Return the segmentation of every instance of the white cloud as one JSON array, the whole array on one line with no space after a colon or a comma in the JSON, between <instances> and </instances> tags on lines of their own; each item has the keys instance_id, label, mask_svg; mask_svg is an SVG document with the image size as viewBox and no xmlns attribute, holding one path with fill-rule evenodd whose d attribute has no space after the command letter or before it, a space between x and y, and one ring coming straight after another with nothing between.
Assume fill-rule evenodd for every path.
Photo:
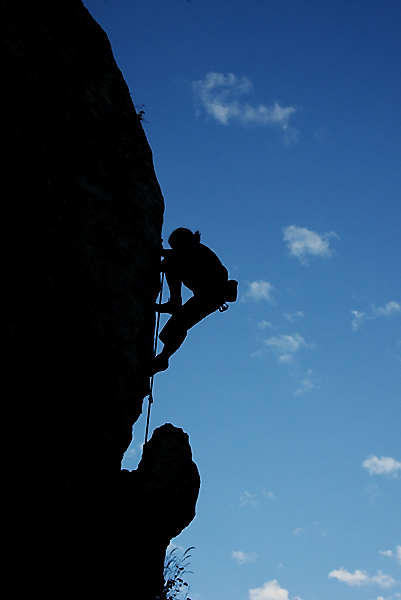
<instances>
[{"instance_id":1,"label":"white cloud","mask_svg":"<svg viewBox=\"0 0 401 600\"><path fill-rule=\"evenodd\" d=\"M305 316L303 312L299 311L298 311L294 313L285 313L284 316L289 322L293 323L296 319L301 318Z\"/></svg>"},{"instance_id":2,"label":"white cloud","mask_svg":"<svg viewBox=\"0 0 401 600\"><path fill-rule=\"evenodd\" d=\"M293 334L294 335L282 334L278 336L272 336L264 341L265 346L273 349L278 355L279 362L284 363L288 363L292 362L295 354L303 347L308 348L309 346L301 335L297 333Z\"/></svg>"},{"instance_id":3,"label":"white cloud","mask_svg":"<svg viewBox=\"0 0 401 600\"><path fill-rule=\"evenodd\" d=\"M262 587L257 588L249 590L249 600L289 600L288 590L284 589L279 585L277 580L272 580L264 583Z\"/></svg>"},{"instance_id":4,"label":"white cloud","mask_svg":"<svg viewBox=\"0 0 401 600\"><path fill-rule=\"evenodd\" d=\"M299 350L301 346L306 346L306 342L301 335L297 333L293 335L280 334L280 336L274 336L265 341L266 345L275 347L281 352L285 352L294 353Z\"/></svg>"},{"instance_id":5,"label":"white cloud","mask_svg":"<svg viewBox=\"0 0 401 600\"><path fill-rule=\"evenodd\" d=\"M399 470L401 470L401 462L398 461L391 457L381 457L379 458L374 455L370 455L361 465L366 469L367 469L370 475L392 475L396 476Z\"/></svg>"},{"instance_id":6,"label":"white cloud","mask_svg":"<svg viewBox=\"0 0 401 600\"><path fill-rule=\"evenodd\" d=\"M257 327L260 329L265 329L269 328L269 329L273 327L271 323L265 320L261 321L262 322L257 323Z\"/></svg>"},{"instance_id":7,"label":"white cloud","mask_svg":"<svg viewBox=\"0 0 401 600\"><path fill-rule=\"evenodd\" d=\"M364 322L368 320L372 320L383 317L387 317L387 318L396 314L401 314L401 306L398 302L393 300L389 302L384 306L377 306L373 304L370 307L368 312L365 312L356 310L352 310L351 313L354 317L351 322L351 324L353 331L357 331Z\"/></svg>"},{"instance_id":8,"label":"white cloud","mask_svg":"<svg viewBox=\"0 0 401 600\"><path fill-rule=\"evenodd\" d=\"M384 307L377 307L373 304L372 307L373 311L376 316L389 316L395 313L401 312L401 307L399 303L395 301L392 301L387 303Z\"/></svg>"},{"instance_id":9,"label":"white cloud","mask_svg":"<svg viewBox=\"0 0 401 600\"><path fill-rule=\"evenodd\" d=\"M240 502L241 506L249 505L254 507L258 507L262 502L264 497L269 500L275 500L276 496L274 492L270 491L263 490L257 494L252 494L245 490L240 497Z\"/></svg>"},{"instance_id":10,"label":"white cloud","mask_svg":"<svg viewBox=\"0 0 401 600\"><path fill-rule=\"evenodd\" d=\"M260 505L258 504L260 504L258 500L256 500L256 496L257 495L253 494L248 493L250 492L244 491L243 495L240 498L240 500L241 506L250 505L255 507Z\"/></svg>"},{"instance_id":11,"label":"white cloud","mask_svg":"<svg viewBox=\"0 0 401 600\"><path fill-rule=\"evenodd\" d=\"M263 280L260 280L249 283L249 288L245 295L243 296L242 300L245 301L249 299L257 301L271 301L272 297L272 292L275 288L268 282Z\"/></svg>"},{"instance_id":12,"label":"white cloud","mask_svg":"<svg viewBox=\"0 0 401 600\"><path fill-rule=\"evenodd\" d=\"M299 536L303 534L307 531L306 528L300 527L298 528L297 528L292 532L294 536Z\"/></svg>"},{"instance_id":13,"label":"white cloud","mask_svg":"<svg viewBox=\"0 0 401 600\"><path fill-rule=\"evenodd\" d=\"M360 311L354 310L352 310L351 313L354 317L351 322L351 326L353 331L356 331L362 324L366 319L367 317L366 313Z\"/></svg>"},{"instance_id":14,"label":"white cloud","mask_svg":"<svg viewBox=\"0 0 401 600\"><path fill-rule=\"evenodd\" d=\"M401 545L397 545L394 552L392 550L382 551L378 552L382 555L388 557L394 557L401 566Z\"/></svg>"},{"instance_id":15,"label":"white cloud","mask_svg":"<svg viewBox=\"0 0 401 600\"><path fill-rule=\"evenodd\" d=\"M256 552L251 552L247 553L240 551L232 551L231 553L231 557L235 559L240 565L251 562L255 562L257 560L258 556Z\"/></svg>"},{"instance_id":16,"label":"white cloud","mask_svg":"<svg viewBox=\"0 0 401 600\"><path fill-rule=\"evenodd\" d=\"M313 371L310 369L308 369L304 377L300 380L298 388L295 390L294 395L299 396L301 396L310 391L314 388L314 384L312 381L312 377Z\"/></svg>"},{"instance_id":17,"label":"white cloud","mask_svg":"<svg viewBox=\"0 0 401 600\"><path fill-rule=\"evenodd\" d=\"M231 73L227 75L215 72L208 72L204 79L193 82L192 86L195 97L200 109L223 125L228 125L232 122L238 122L244 124L254 124L264 126L277 126L287 133L291 133L294 139L297 133L289 127L289 120L296 111L294 106L283 107L277 102L270 106L260 104L256 106L240 101L238 97L252 93L253 86L251 80L245 76L239 77Z\"/></svg>"},{"instance_id":18,"label":"white cloud","mask_svg":"<svg viewBox=\"0 0 401 600\"><path fill-rule=\"evenodd\" d=\"M385 574L381 571L379 571L377 575L372 577L371 581L376 584L383 588L389 588L396 584L396 582L392 576L387 574Z\"/></svg>"},{"instance_id":19,"label":"white cloud","mask_svg":"<svg viewBox=\"0 0 401 600\"><path fill-rule=\"evenodd\" d=\"M369 582L369 577L366 572L357 570L352 574L342 567L340 569L334 570L329 573L329 578L334 578L338 580L351 586L359 586L365 584Z\"/></svg>"},{"instance_id":20,"label":"white cloud","mask_svg":"<svg viewBox=\"0 0 401 600\"><path fill-rule=\"evenodd\" d=\"M364 585L375 584L383 588L388 588L394 585L397 582L389 575L385 574L381 571L378 571L377 575L370 577L366 571L357 570L353 573L348 572L347 570L342 567L340 569L334 570L329 573L329 578L334 578L341 582L345 583L350 586L354 586L358 587Z\"/></svg>"},{"instance_id":21,"label":"white cloud","mask_svg":"<svg viewBox=\"0 0 401 600\"><path fill-rule=\"evenodd\" d=\"M268 491L264 491L262 492L263 496L264 496L269 499L275 499L276 497L274 493L275 492Z\"/></svg>"},{"instance_id":22,"label":"white cloud","mask_svg":"<svg viewBox=\"0 0 401 600\"><path fill-rule=\"evenodd\" d=\"M370 500L370 504L371 506L375 506L378 497L380 492L379 493L379 488L377 485L369 484L365 489L364 491L368 496Z\"/></svg>"},{"instance_id":23,"label":"white cloud","mask_svg":"<svg viewBox=\"0 0 401 600\"><path fill-rule=\"evenodd\" d=\"M332 255L333 251L330 247L330 238L338 239L337 233L331 232L320 234L303 227L299 227L294 225L290 225L283 230L284 238L291 255L299 259L304 266L308 265L311 257L318 257L327 258Z\"/></svg>"}]
</instances>

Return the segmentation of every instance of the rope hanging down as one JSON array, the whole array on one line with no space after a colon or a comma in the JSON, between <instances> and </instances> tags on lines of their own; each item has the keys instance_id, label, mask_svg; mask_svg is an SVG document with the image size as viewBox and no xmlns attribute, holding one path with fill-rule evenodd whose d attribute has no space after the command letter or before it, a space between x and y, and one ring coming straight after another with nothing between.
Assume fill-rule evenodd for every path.
<instances>
[{"instance_id":1,"label":"rope hanging down","mask_svg":"<svg viewBox=\"0 0 401 600\"><path fill-rule=\"evenodd\" d=\"M147 444L150 419L151 406L153 403L153 395L154 373L151 378L150 387L150 391L148 401L148 407L146 427L145 438L145 444ZM160 322L160 311L158 311L155 334L153 352L153 359L156 355L158 338ZM159 303L159 308L163 300L162 299L163 289L164 277L164 271L162 274L158 305Z\"/></svg>"}]
</instances>

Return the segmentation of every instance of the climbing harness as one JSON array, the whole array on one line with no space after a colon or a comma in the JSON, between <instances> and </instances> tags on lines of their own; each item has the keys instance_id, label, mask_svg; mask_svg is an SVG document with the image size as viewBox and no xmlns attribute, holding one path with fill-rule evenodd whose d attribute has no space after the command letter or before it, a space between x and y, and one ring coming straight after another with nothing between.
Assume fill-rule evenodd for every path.
<instances>
[{"instance_id":1,"label":"climbing harness","mask_svg":"<svg viewBox=\"0 0 401 600\"><path fill-rule=\"evenodd\" d=\"M225 300L219 308L219 312L224 312L228 310L229 306L226 302L235 302L237 298L238 294L238 281L234 280L228 280L226 287L225 294Z\"/></svg>"},{"instance_id":2,"label":"climbing harness","mask_svg":"<svg viewBox=\"0 0 401 600\"><path fill-rule=\"evenodd\" d=\"M148 401L148 407L146 427L145 438L145 444L147 444L150 419L151 406L153 403L153 394L154 374L152 374L150 385L150 391ZM160 322L160 316L161 312L158 311L155 334L153 352L153 359L156 355L158 338ZM162 272L161 284L160 286L159 299L158 303L160 308L162 301L163 288L164 278L164 272Z\"/></svg>"}]
</instances>

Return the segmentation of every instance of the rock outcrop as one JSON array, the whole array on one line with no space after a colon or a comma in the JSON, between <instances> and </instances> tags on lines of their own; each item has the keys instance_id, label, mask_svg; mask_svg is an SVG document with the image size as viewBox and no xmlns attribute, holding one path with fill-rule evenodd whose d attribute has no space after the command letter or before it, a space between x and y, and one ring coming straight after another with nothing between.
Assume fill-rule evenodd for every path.
<instances>
[{"instance_id":1,"label":"rock outcrop","mask_svg":"<svg viewBox=\"0 0 401 600\"><path fill-rule=\"evenodd\" d=\"M154 172L152 154L125 83L113 57L107 37L79 0L0 0L0 17L2 62L1 115L4 262L3 275L5 329L3 359L5 378L3 385L3 549L6 597L22 597L37 592L42 598L74 596L153 599L162 585L162 557L170 538L178 534L193 518L200 481L186 434L168 424L158 430L148 444L137 472L121 472L121 459L130 442L133 425L141 413L149 384L148 367L152 354L155 300L158 292L163 198Z\"/></svg>"}]
</instances>

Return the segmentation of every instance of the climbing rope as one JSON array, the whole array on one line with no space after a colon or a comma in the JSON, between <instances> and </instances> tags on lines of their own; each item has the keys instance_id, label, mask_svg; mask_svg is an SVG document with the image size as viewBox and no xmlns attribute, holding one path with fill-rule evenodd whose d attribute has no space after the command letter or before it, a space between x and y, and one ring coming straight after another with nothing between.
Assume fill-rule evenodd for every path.
<instances>
[{"instance_id":1,"label":"climbing rope","mask_svg":"<svg viewBox=\"0 0 401 600\"><path fill-rule=\"evenodd\" d=\"M151 406L153 403L153 392L154 378L154 374L152 374L150 385L150 391L148 401L148 407L146 427L145 438L145 444L147 444L150 419ZM153 352L153 359L156 355L157 347L161 313L158 311L155 334ZM158 304L160 308L162 301L163 288L164 278L164 271L162 274L159 296Z\"/></svg>"}]
</instances>

